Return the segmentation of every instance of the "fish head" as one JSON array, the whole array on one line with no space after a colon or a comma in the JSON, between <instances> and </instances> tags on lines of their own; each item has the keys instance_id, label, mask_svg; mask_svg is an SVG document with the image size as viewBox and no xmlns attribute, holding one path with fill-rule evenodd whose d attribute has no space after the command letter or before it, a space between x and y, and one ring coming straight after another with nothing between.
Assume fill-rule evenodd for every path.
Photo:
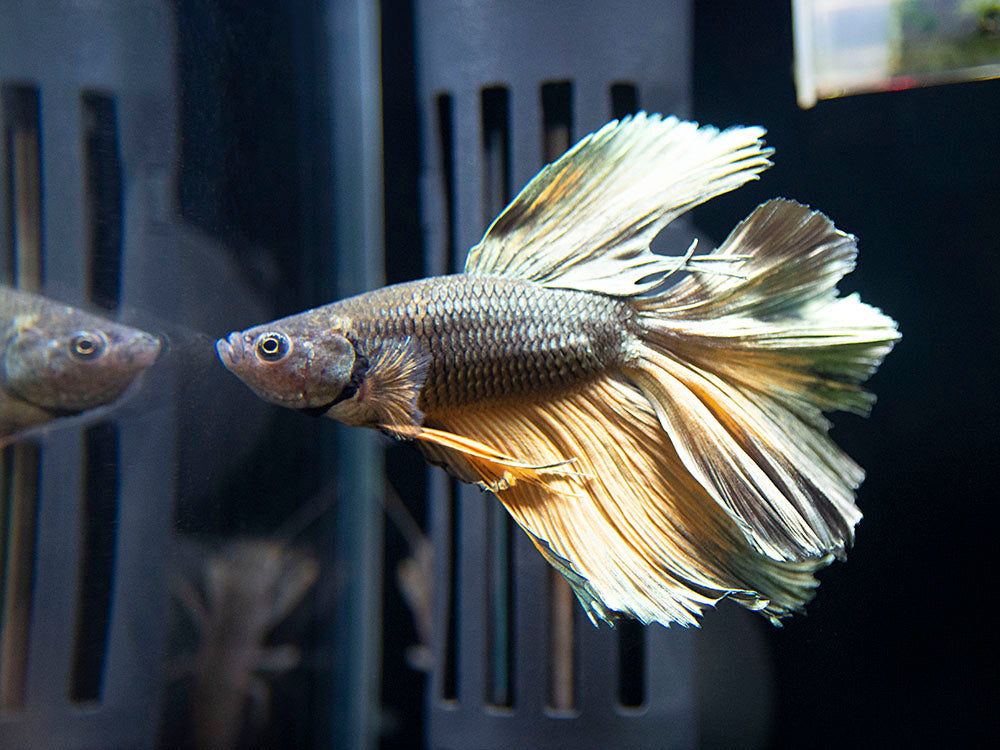
<instances>
[{"instance_id":1,"label":"fish head","mask_svg":"<svg viewBox=\"0 0 1000 750\"><path fill-rule=\"evenodd\" d=\"M119 397L138 376L155 362L161 349L161 341L148 333L70 308L58 308L55 312L46 309L39 313L19 315L12 321L2 354L4 388L24 400L54 413L72 414L110 403Z\"/></svg>"},{"instance_id":2,"label":"fish head","mask_svg":"<svg viewBox=\"0 0 1000 750\"><path fill-rule=\"evenodd\" d=\"M323 413L334 405L354 395L367 367L367 361L348 336L349 321L325 313L320 308L232 334L216 343L221 363L265 401L287 407L317 414Z\"/></svg>"}]
</instances>

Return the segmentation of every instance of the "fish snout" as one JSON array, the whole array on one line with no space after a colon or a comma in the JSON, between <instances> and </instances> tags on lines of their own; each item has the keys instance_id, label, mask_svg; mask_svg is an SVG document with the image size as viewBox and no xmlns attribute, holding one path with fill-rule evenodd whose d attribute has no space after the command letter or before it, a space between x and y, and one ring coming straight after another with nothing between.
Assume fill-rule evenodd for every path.
<instances>
[{"instance_id":1,"label":"fish snout","mask_svg":"<svg viewBox=\"0 0 1000 750\"><path fill-rule=\"evenodd\" d=\"M126 345L127 358L133 365L145 370L154 364L166 348L166 340L144 332L137 332Z\"/></svg>"},{"instance_id":2,"label":"fish snout","mask_svg":"<svg viewBox=\"0 0 1000 750\"><path fill-rule=\"evenodd\" d=\"M153 362L165 357L170 353L171 343L169 338L166 334L156 335L149 334L149 349L153 352Z\"/></svg>"},{"instance_id":3,"label":"fish snout","mask_svg":"<svg viewBox=\"0 0 1000 750\"><path fill-rule=\"evenodd\" d=\"M141 347L143 351L148 356L150 365L154 363L160 356L165 355L169 347L168 341L165 336L157 336L150 334L143 334L142 337Z\"/></svg>"},{"instance_id":4,"label":"fish snout","mask_svg":"<svg viewBox=\"0 0 1000 750\"><path fill-rule=\"evenodd\" d=\"M219 339L216 343L216 348L219 356L224 365L228 367L236 364L243 357L243 343L239 332L230 333L227 339Z\"/></svg>"}]
</instances>

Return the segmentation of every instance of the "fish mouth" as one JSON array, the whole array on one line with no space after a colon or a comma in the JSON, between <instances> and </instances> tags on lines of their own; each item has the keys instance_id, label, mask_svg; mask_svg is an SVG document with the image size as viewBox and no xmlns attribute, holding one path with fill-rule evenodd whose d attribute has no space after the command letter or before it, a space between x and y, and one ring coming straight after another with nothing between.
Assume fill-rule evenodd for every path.
<instances>
[{"instance_id":1,"label":"fish mouth","mask_svg":"<svg viewBox=\"0 0 1000 750\"><path fill-rule=\"evenodd\" d=\"M141 358L144 364L150 366L167 354L169 347L169 343L166 337L159 337L149 334L143 334L140 338L139 345L142 353Z\"/></svg>"},{"instance_id":2,"label":"fish mouth","mask_svg":"<svg viewBox=\"0 0 1000 750\"><path fill-rule=\"evenodd\" d=\"M237 352L242 353L242 344L239 333L231 333L227 339L219 339L216 343L216 349L220 359L226 367L230 369L237 364L238 357Z\"/></svg>"},{"instance_id":3,"label":"fish mouth","mask_svg":"<svg viewBox=\"0 0 1000 750\"><path fill-rule=\"evenodd\" d=\"M167 347L165 340L147 333L139 333L132 340L126 343L123 349L126 359L131 365L141 370L149 368L164 354Z\"/></svg>"},{"instance_id":4,"label":"fish mouth","mask_svg":"<svg viewBox=\"0 0 1000 750\"><path fill-rule=\"evenodd\" d=\"M170 353L171 344L170 340L165 334L157 336L151 335L149 336L151 348L154 350L154 362L166 357Z\"/></svg>"}]
</instances>

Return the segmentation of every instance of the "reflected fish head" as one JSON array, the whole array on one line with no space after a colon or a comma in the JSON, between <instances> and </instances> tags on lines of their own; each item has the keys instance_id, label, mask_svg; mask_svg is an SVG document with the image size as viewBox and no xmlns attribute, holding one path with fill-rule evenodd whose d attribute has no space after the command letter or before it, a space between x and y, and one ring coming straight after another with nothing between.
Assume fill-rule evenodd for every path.
<instances>
[{"instance_id":1,"label":"reflected fish head","mask_svg":"<svg viewBox=\"0 0 1000 750\"><path fill-rule=\"evenodd\" d=\"M232 334L217 341L216 347L221 363L265 401L319 415L354 394L369 364L348 336L349 321L325 313L320 308Z\"/></svg>"},{"instance_id":2,"label":"reflected fish head","mask_svg":"<svg viewBox=\"0 0 1000 750\"><path fill-rule=\"evenodd\" d=\"M137 377L155 362L161 349L161 341L148 333L70 308L60 308L16 316L9 330L2 356L4 388L24 400L54 413L72 414L110 403L119 397Z\"/></svg>"}]
</instances>

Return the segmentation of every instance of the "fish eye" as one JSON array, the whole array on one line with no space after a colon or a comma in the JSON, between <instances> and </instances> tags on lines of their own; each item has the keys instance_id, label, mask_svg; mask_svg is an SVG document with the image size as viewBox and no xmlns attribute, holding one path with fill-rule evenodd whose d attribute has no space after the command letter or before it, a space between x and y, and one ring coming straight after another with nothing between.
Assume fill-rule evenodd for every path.
<instances>
[{"instance_id":1,"label":"fish eye","mask_svg":"<svg viewBox=\"0 0 1000 750\"><path fill-rule=\"evenodd\" d=\"M74 334L70 339L69 346L71 354L77 359L88 360L93 360L99 358L104 352L106 348L106 341L104 337L100 332L92 331L81 331Z\"/></svg>"},{"instance_id":2,"label":"fish eye","mask_svg":"<svg viewBox=\"0 0 1000 750\"><path fill-rule=\"evenodd\" d=\"M288 339L284 334L277 332L267 332L258 337L255 347L256 354L261 359L268 362L277 362L284 358L288 353L290 349L290 344Z\"/></svg>"}]
</instances>

